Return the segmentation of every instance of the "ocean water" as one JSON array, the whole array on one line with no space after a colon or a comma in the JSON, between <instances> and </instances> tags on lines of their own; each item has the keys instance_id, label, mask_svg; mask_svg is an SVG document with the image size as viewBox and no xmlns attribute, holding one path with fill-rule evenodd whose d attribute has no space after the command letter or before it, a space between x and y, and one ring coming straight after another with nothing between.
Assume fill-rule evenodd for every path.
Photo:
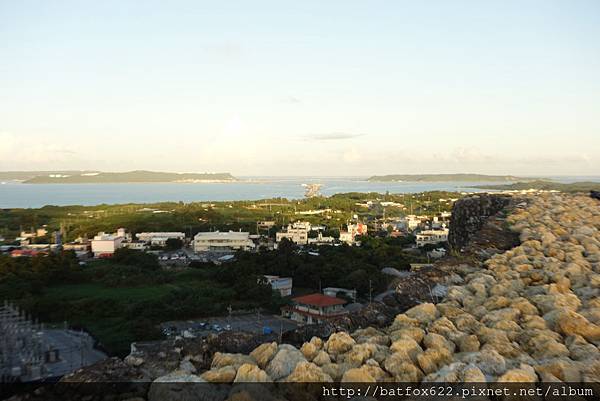
<instances>
[{"instance_id":1,"label":"ocean water","mask_svg":"<svg viewBox=\"0 0 600 401\"><path fill-rule=\"evenodd\" d=\"M142 183L112 184L37 184L5 183L0 184L0 208L35 208L47 205L87 205L173 201L193 202L198 201L254 200L277 197L292 199L303 198L305 189L302 184L317 183L322 184L321 193L327 195L349 192L412 193L436 190L468 192L479 192L483 191L470 186L495 183L435 182L420 183L410 182L370 182L363 178L354 178L292 177L288 178L276 177L241 177L244 181L229 183ZM562 180L566 182L587 180L600 181L600 177L570 177Z\"/></svg>"}]
</instances>

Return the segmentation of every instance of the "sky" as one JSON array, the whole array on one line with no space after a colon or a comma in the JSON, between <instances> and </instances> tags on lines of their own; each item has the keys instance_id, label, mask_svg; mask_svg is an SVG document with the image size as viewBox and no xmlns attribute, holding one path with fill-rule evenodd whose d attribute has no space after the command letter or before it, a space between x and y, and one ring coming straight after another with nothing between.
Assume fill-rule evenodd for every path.
<instances>
[{"instance_id":1,"label":"sky","mask_svg":"<svg viewBox=\"0 0 600 401\"><path fill-rule=\"evenodd\" d=\"M166 1L93 0L0 0L0 170L88 169L110 171L141 169L184 172L230 172L237 176L260 175L353 175L464 172L491 174L550 175L597 175L600 170L600 4L597 0L418 1L383 0L223 1L179 0Z\"/></svg>"}]
</instances>

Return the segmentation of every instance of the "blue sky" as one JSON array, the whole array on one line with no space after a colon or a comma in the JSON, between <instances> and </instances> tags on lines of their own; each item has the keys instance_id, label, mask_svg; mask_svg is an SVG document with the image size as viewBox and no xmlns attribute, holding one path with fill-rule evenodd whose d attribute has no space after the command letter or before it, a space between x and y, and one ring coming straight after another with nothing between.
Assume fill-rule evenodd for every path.
<instances>
[{"instance_id":1,"label":"blue sky","mask_svg":"<svg viewBox=\"0 0 600 401\"><path fill-rule=\"evenodd\" d=\"M98 169L107 170L148 169L175 171L229 171L238 175L362 175L392 173L469 172L511 174L598 174L600 161L600 1L222 1L0 1L0 169Z\"/></svg>"}]
</instances>

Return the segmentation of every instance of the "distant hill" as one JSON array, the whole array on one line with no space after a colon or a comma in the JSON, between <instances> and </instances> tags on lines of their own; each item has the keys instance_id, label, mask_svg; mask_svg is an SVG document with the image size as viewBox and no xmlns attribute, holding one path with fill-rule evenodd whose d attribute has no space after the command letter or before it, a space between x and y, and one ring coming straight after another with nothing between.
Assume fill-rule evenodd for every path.
<instances>
[{"instance_id":1,"label":"distant hill","mask_svg":"<svg viewBox=\"0 0 600 401\"><path fill-rule=\"evenodd\" d=\"M40 184L57 183L55 184L76 183L152 183L187 182L191 183L214 182L233 182L238 180L229 173L179 173L159 172L139 170L127 172L51 172L47 174L39 174L24 180L24 183L33 184Z\"/></svg>"},{"instance_id":2,"label":"distant hill","mask_svg":"<svg viewBox=\"0 0 600 401\"><path fill-rule=\"evenodd\" d=\"M519 181L523 182L535 180L536 179L519 177L508 175L494 175L472 174L408 174L404 175L393 175L373 176L367 179L368 181L377 182L497 182L512 182Z\"/></svg>"},{"instance_id":3,"label":"distant hill","mask_svg":"<svg viewBox=\"0 0 600 401\"><path fill-rule=\"evenodd\" d=\"M473 188L499 190L526 190L530 189L543 190L555 190L563 192L588 192L592 190L600 191L600 182L585 182L563 183L541 180L536 180L529 182L520 182L502 185L485 185L475 186Z\"/></svg>"},{"instance_id":4,"label":"distant hill","mask_svg":"<svg viewBox=\"0 0 600 401\"><path fill-rule=\"evenodd\" d=\"M90 173L96 173L99 171L88 170L62 170L58 171L0 171L0 181L23 181L31 179L37 176L60 175L76 175Z\"/></svg>"}]
</instances>

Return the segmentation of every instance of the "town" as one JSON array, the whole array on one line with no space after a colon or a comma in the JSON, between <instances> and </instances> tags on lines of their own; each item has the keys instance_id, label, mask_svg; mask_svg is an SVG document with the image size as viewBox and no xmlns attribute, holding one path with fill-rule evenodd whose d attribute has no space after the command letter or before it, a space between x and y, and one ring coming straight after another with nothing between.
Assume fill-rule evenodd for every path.
<instances>
[{"instance_id":1,"label":"town","mask_svg":"<svg viewBox=\"0 0 600 401\"><path fill-rule=\"evenodd\" d=\"M0 283L0 296L17 304L4 306L8 317L21 307L59 334L27 337L27 341L37 341L47 355L54 353L66 355L86 336L86 359L76 362L74 368L101 358L90 344L94 344L106 354L126 354L131 342L174 336L189 338L227 331L244 331L267 335L293 329L301 325L322 323L360 309L388 290L393 278L382 271L410 270L411 263L418 268L445 255L452 204L461 194L432 193L411 195L409 205L398 202L400 195L374 196L370 194L337 195L330 198L312 196L300 202L257 202L255 206L212 203L200 205L201 211L221 209L228 213L269 209L274 218L249 221L234 217L238 229L198 231L132 231L118 226L112 231L100 231L91 236L75 235L72 208L65 208L68 218L48 219L48 224L14 231L12 239L8 228L17 218L5 225L0 246L0 271L5 277ZM75 309L73 302L93 305L99 302L109 315L123 315L119 322L133 312L123 312L122 308L143 308L160 303L147 317L148 310L116 328L114 321L93 315L104 313L99 310L91 313ZM18 277L45 260L48 266L65 265L58 282L46 271L36 289ZM35 369L11 366L12 374L27 378L42 378L54 372L49 356L27 355L39 362ZM134 214L175 220L176 209L166 213L153 205L137 208ZM3 210L2 221L8 222L11 214L20 215L21 210ZM114 304L114 297L123 298L123 306ZM212 282L219 292L204 289ZM99 212L82 211L82 215L95 215ZM38 276L40 267L28 274ZM196 220L202 223L205 217L201 215ZM63 343L52 341L59 336ZM320 207L310 205L318 200ZM86 330L79 334L74 328Z\"/></svg>"}]
</instances>

